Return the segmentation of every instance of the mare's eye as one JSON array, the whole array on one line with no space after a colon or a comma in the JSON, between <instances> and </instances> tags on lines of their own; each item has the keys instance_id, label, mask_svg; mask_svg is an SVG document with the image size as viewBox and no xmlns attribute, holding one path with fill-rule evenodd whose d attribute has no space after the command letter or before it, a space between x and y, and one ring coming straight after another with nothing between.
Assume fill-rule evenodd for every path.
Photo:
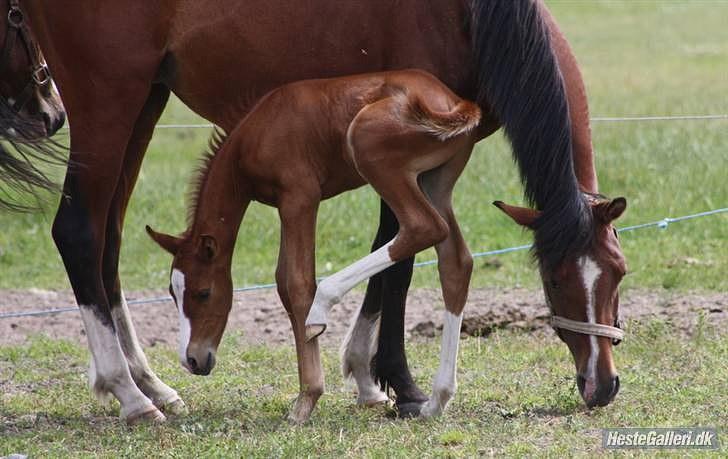
<instances>
[{"instance_id":1,"label":"mare's eye","mask_svg":"<svg viewBox=\"0 0 728 459\"><path fill-rule=\"evenodd\" d=\"M550 280L550 284L551 288L556 289L560 288L558 282L554 279L553 278Z\"/></svg>"},{"instance_id":2,"label":"mare's eye","mask_svg":"<svg viewBox=\"0 0 728 459\"><path fill-rule=\"evenodd\" d=\"M209 299L210 295L210 289L203 289L194 294L194 298L199 301L205 301Z\"/></svg>"}]
</instances>

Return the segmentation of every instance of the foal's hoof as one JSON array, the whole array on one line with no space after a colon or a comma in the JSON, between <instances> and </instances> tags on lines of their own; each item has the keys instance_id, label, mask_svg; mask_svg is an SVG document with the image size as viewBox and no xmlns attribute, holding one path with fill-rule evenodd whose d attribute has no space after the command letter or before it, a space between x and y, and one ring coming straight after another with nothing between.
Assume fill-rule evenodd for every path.
<instances>
[{"instance_id":1,"label":"foal's hoof","mask_svg":"<svg viewBox=\"0 0 728 459\"><path fill-rule=\"evenodd\" d=\"M177 397L169 401L166 401L159 409L167 415L177 417L184 416L190 413L186 405L182 399Z\"/></svg>"},{"instance_id":2,"label":"foal's hoof","mask_svg":"<svg viewBox=\"0 0 728 459\"><path fill-rule=\"evenodd\" d=\"M306 342L310 341L315 338L321 335L326 329L326 324L314 324L312 325L306 325L305 330Z\"/></svg>"},{"instance_id":3,"label":"foal's hoof","mask_svg":"<svg viewBox=\"0 0 728 459\"><path fill-rule=\"evenodd\" d=\"M134 413L129 414L126 418L127 425L132 426L141 424L148 423L156 424L165 422L166 418L164 414L158 409L154 406L143 409Z\"/></svg>"},{"instance_id":4,"label":"foal's hoof","mask_svg":"<svg viewBox=\"0 0 728 459\"><path fill-rule=\"evenodd\" d=\"M405 402L400 404L396 404L397 417L404 419L416 418L421 416L422 410L428 401L413 401L411 402Z\"/></svg>"}]
</instances>

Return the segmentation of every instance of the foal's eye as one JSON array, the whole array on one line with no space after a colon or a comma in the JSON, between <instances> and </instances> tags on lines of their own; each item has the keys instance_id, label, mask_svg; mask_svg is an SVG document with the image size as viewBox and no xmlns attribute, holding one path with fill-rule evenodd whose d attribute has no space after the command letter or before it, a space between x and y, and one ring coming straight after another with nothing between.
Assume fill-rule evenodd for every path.
<instances>
[{"instance_id":1,"label":"foal's eye","mask_svg":"<svg viewBox=\"0 0 728 459\"><path fill-rule=\"evenodd\" d=\"M551 288L556 289L560 288L559 287L559 285L557 281L551 278L550 283Z\"/></svg>"},{"instance_id":2,"label":"foal's eye","mask_svg":"<svg viewBox=\"0 0 728 459\"><path fill-rule=\"evenodd\" d=\"M210 289L203 289L194 294L194 298L199 301L205 301L209 299L210 295Z\"/></svg>"}]
</instances>

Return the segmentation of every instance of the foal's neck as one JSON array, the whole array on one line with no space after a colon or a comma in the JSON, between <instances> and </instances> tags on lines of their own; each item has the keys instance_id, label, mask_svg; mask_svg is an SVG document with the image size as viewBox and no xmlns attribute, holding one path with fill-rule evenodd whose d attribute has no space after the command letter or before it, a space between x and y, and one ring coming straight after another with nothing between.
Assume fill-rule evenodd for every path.
<instances>
[{"instance_id":1,"label":"foal's neck","mask_svg":"<svg viewBox=\"0 0 728 459\"><path fill-rule=\"evenodd\" d=\"M196 237L203 235L209 235L214 237L219 245L222 253L231 254L234 247L240 225L244 214L251 200L249 191L241 179L242 172L238 166L236 147L230 145L227 141L214 156L210 158L207 167L200 180L200 187L196 197L196 205L190 230L191 236Z\"/></svg>"}]
</instances>

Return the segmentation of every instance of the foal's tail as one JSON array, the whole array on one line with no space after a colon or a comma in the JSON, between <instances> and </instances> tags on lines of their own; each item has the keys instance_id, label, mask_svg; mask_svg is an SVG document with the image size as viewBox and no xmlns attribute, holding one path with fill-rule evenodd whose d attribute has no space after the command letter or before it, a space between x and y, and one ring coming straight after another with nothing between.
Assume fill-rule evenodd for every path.
<instances>
[{"instance_id":1,"label":"foal's tail","mask_svg":"<svg viewBox=\"0 0 728 459\"><path fill-rule=\"evenodd\" d=\"M420 97L412 96L408 100L405 112L409 122L422 131L430 134L442 141L452 138L471 131L480 124L481 116L481 109L475 104L466 100L461 100L450 112L442 112L434 111L428 107L426 103Z\"/></svg>"}]
</instances>

